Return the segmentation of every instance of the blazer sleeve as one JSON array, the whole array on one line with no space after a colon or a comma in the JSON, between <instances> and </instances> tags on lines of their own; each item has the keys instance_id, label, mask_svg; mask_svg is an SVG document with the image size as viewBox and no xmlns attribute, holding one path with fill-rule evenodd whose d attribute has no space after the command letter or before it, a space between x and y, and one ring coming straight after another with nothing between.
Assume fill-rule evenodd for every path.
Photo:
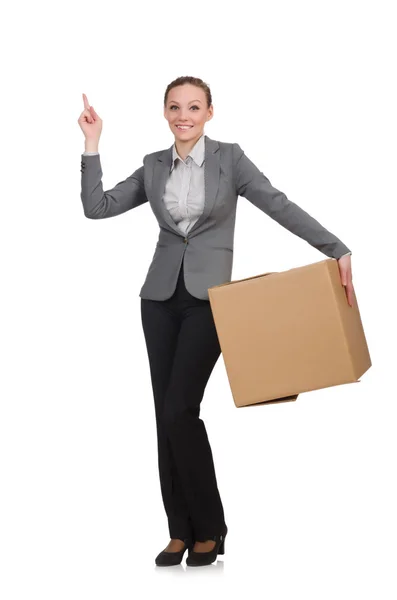
<instances>
[{"instance_id":1,"label":"blazer sleeve","mask_svg":"<svg viewBox=\"0 0 397 600\"><path fill-rule=\"evenodd\" d=\"M324 254L329 257L339 259L342 255L352 252L342 241L296 204L288 199L284 193L272 186L271 182L245 154L236 142L233 146L233 165L236 193L246 198L253 204L285 228L304 240Z\"/></svg>"},{"instance_id":2,"label":"blazer sleeve","mask_svg":"<svg viewBox=\"0 0 397 600\"><path fill-rule=\"evenodd\" d=\"M115 216L137 207L144 203L148 202L144 187L144 164L124 180L120 182L110 190L103 191L102 177L103 175L99 153L94 154L82 154L81 163L81 199L83 206L85 217L92 219L101 219ZM147 156L146 154L143 159L143 164Z\"/></svg>"}]
</instances>

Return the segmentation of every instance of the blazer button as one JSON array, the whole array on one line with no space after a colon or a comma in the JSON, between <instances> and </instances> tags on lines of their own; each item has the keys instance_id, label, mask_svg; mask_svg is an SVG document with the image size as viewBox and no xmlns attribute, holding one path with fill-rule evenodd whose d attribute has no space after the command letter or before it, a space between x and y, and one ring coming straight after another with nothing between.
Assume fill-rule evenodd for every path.
<instances>
[{"instance_id":1,"label":"blazer button","mask_svg":"<svg viewBox=\"0 0 397 600\"><path fill-rule=\"evenodd\" d=\"M184 243L187 243L188 241L186 237L184 239Z\"/></svg>"}]
</instances>

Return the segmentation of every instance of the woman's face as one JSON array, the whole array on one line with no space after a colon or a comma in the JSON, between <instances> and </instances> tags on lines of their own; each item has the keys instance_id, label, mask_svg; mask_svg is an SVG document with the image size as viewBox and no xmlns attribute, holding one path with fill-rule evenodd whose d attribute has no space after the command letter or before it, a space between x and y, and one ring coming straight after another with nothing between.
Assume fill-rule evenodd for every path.
<instances>
[{"instance_id":1,"label":"woman's face","mask_svg":"<svg viewBox=\"0 0 397 600\"><path fill-rule=\"evenodd\" d=\"M176 140L183 142L198 140L203 133L205 123L213 117L213 106L207 107L206 95L202 89L196 86L189 84L183 84L170 90L164 110L164 115L168 122L171 130L174 135ZM183 124L190 126L186 129L179 129L176 125Z\"/></svg>"}]
</instances>

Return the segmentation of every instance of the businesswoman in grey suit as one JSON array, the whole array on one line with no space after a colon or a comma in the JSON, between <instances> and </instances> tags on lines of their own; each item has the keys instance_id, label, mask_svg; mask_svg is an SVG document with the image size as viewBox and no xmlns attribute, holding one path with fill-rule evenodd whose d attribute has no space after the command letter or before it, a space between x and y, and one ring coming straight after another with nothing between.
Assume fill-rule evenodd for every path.
<instances>
[{"instance_id":1,"label":"businesswoman in grey suit","mask_svg":"<svg viewBox=\"0 0 397 600\"><path fill-rule=\"evenodd\" d=\"M81 198L86 218L97 219L114 217L148 202L159 224L159 237L145 281L140 291L142 323L148 355L156 416L160 484L171 540L155 559L156 564L163 566L179 564L188 548L187 565L198 566L210 564L224 551L227 526L216 477L213 457L204 422L200 417L200 406L208 380L221 352L208 295L208 288L231 280L235 216L238 196L244 196L266 214L328 256L338 260L341 278L350 306L353 300L350 250L343 242L273 186L268 179L245 154L238 144L213 140L204 134L204 125L214 116L210 89L200 78L179 77L168 85L164 98L164 115L174 136L174 143L170 148L145 155L142 166L110 190L103 191L101 165L98 146L103 122L83 94L84 109L78 121L85 136L85 150L81 158Z\"/></svg>"}]
</instances>

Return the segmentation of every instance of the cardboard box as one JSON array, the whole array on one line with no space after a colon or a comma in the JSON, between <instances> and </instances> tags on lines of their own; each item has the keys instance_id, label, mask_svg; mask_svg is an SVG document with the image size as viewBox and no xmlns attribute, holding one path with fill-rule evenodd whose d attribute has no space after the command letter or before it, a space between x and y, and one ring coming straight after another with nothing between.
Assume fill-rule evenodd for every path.
<instances>
[{"instance_id":1,"label":"cardboard box","mask_svg":"<svg viewBox=\"0 0 397 600\"><path fill-rule=\"evenodd\" d=\"M282 272L272 272L229 282L209 288L209 299L234 401L237 407L278 402L294 401L300 393L358 381L360 376L372 366L355 294L352 308L348 303L345 290L341 283L338 262L332 258Z\"/></svg>"}]
</instances>

